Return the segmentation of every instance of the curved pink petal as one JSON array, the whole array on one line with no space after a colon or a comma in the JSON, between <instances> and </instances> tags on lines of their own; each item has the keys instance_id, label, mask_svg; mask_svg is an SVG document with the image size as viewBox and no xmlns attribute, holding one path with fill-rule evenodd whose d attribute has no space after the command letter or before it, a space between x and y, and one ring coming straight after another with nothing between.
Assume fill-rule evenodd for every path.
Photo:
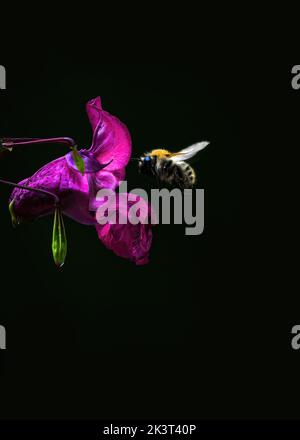
<instances>
[{"instance_id":1,"label":"curved pink petal","mask_svg":"<svg viewBox=\"0 0 300 440\"><path fill-rule=\"evenodd\" d=\"M117 117L111 115L102 109L100 96L87 103L86 109L93 131L93 140L91 148L87 151L92 152L100 163L108 163L112 158L112 162L106 167L105 171L115 171L124 168L127 164L131 155L131 137L126 125L121 122Z\"/></svg>"},{"instance_id":2,"label":"curved pink petal","mask_svg":"<svg viewBox=\"0 0 300 440\"><path fill-rule=\"evenodd\" d=\"M47 164L39 170L32 176L19 183L33 188L46 190L55 194L59 197L63 213L78 222L85 224L95 224L95 219L94 214L89 211L89 193L87 177L82 175L77 171L69 167L65 157L61 157ZM50 195L42 194L27 190L15 188L10 196L10 200L14 200L14 209L17 216L24 220L31 220L53 213L54 209L54 200Z\"/></svg>"},{"instance_id":3,"label":"curved pink petal","mask_svg":"<svg viewBox=\"0 0 300 440\"><path fill-rule=\"evenodd\" d=\"M14 199L14 209L17 215L23 219L29 220L50 214L54 208L54 199L50 196L23 189L16 188L11 192L10 201ZM37 189L44 189L57 195L59 191L61 176L65 169L65 161L63 158L59 158L41 168L32 176L23 180L18 184L28 186Z\"/></svg>"},{"instance_id":4,"label":"curved pink petal","mask_svg":"<svg viewBox=\"0 0 300 440\"><path fill-rule=\"evenodd\" d=\"M127 202L127 194L122 194L123 197L118 198L116 205L112 209L116 211L117 224L108 223L103 225L96 223L96 228L99 238L106 247L111 250L117 255L130 260L134 262L138 265L142 265L149 262L149 255L152 242L152 226L150 223L150 208L148 204L142 200L142 203L139 215L141 222L137 224L130 223L130 207L134 204L131 202ZM128 220L127 224L120 224L120 218ZM143 223L147 219L148 223Z\"/></svg>"},{"instance_id":5,"label":"curved pink petal","mask_svg":"<svg viewBox=\"0 0 300 440\"><path fill-rule=\"evenodd\" d=\"M147 264L149 261L149 256L152 240L152 232L151 225L144 225L140 224L136 225L112 225L108 224L103 226L97 224L96 227L99 238L105 246L119 256L130 260L139 265Z\"/></svg>"}]
</instances>

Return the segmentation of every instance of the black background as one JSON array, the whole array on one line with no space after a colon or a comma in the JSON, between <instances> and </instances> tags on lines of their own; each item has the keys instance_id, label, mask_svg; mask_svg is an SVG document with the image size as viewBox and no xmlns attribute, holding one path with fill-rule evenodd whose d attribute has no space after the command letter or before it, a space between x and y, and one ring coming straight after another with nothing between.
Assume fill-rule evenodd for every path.
<instances>
[{"instance_id":1,"label":"black background","mask_svg":"<svg viewBox=\"0 0 300 440\"><path fill-rule=\"evenodd\" d=\"M212 143L201 155L195 166L198 176L198 187L205 189L205 232L199 237L184 236L184 226L156 226L150 265L139 268L117 257L101 245L94 229L66 219L69 247L67 262L62 272L57 272L51 257L51 217L12 230L7 207L9 188L1 187L1 272L0 323L7 328L7 350L1 353L1 418L192 418L201 419L298 417L297 405L299 354L290 348L290 329L298 321L296 292L288 287L288 279L281 289L277 268L267 269L270 250L277 263L282 257L278 243L270 233L273 224L265 220L261 209L256 206L254 187L262 159L281 118L282 125L292 111L284 99L297 100L297 92L290 90L290 65L271 77L267 61L254 56L246 63L236 56L228 57L221 63L219 58L172 63L104 63L101 57L58 52L52 48L35 57L25 54L1 60L7 70L7 89L0 94L1 135L17 137L72 136L82 148L91 144L91 130L85 112L85 102L100 94L104 108L127 124L133 138L133 157L152 147L165 146L175 150L199 140L208 139ZM1 177L19 182L49 161L65 153L63 148L54 145L25 148L1 159ZM127 175L130 187L151 187L151 182L138 175L133 164L128 164ZM253 190L250 196L242 190L243 159L255 163L250 173ZM272 187L263 185L260 192L267 191L266 205L272 196ZM247 223L241 222L241 202L245 202ZM270 286L275 279L277 288Z\"/></svg>"}]
</instances>

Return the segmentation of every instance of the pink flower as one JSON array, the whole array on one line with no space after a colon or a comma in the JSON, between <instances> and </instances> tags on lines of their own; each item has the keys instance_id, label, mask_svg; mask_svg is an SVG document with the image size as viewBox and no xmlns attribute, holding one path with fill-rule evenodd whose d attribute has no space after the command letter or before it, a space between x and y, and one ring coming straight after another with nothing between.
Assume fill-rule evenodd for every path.
<instances>
[{"instance_id":1,"label":"pink flower","mask_svg":"<svg viewBox=\"0 0 300 440\"><path fill-rule=\"evenodd\" d=\"M102 227L97 223L95 213L101 202L96 200L97 191L107 188L114 190L119 186L119 182L125 178L125 168L131 156L131 138L127 127L118 119L102 109L100 96L88 102L86 107L88 116L93 130L93 140L90 148L77 151L74 142L69 138L58 138L50 140L23 140L17 144L13 139L2 142L2 147L14 147L21 145L58 141L71 144L72 149L70 153L47 164L30 177L19 183L23 188L17 187L13 190L10 199L11 211L18 222L25 220L32 220L47 215L59 212L55 224L63 225L62 214L63 214L82 224L95 226L101 241L118 255L140 264L147 262L151 244L152 234L150 226L141 224L136 225L126 224L109 225Z\"/></svg>"},{"instance_id":2,"label":"pink flower","mask_svg":"<svg viewBox=\"0 0 300 440\"><path fill-rule=\"evenodd\" d=\"M99 189L107 188L116 189L120 182L125 176L125 168L130 158L131 152L131 139L127 127L115 117L102 109L100 98L99 97L87 103L87 111L93 130L93 143L89 150L82 150L78 152L85 165L85 171L83 176L78 170L72 152L47 164L30 177L19 183L34 188L46 189L59 197L62 212L76 221L85 224L95 224L94 212L97 208L96 195ZM14 199L14 210L20 219L31 219L50 214L53 210L53 198L23 189L16 188L11 195L11 200Z\"/></svg>"}]
</instances>

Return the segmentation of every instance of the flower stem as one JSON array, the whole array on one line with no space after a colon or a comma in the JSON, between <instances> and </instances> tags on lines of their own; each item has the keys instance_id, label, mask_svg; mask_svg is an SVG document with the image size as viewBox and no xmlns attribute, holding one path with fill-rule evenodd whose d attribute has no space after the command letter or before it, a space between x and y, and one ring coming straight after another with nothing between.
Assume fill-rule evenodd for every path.
<instances>
[{"instance_id":1,"label":"flower stem","mask_svg":"<svg viewBox=\"0 0 300 440\"><path fill-rule=\"evenodd\" d=\"M68 137L57 137L55 138L4 138L0 139L0 151L6 150L10 150L16 147L21 146L26 146L38 144L43 144L56 143L65 145L69 146L72 151L74 161L79 171L84 175L85 169L85 165L84 161L78 152L76 143L72 138Z\"/></svg>"},{"instance_id":2,"label":"flower stem","mask_svg":"<svg viewBox=\"0 0 300 440\"><path fill-rule=\"evenodd\" d=\"M62 144L67 145L72 148L76 147L76 143L75 142L72 138L66 137L58 137L54 138L5 138L1 139L1 144L3 148L13 148L18 146L22 146L38 144L58 143Z\"/></svg>"}]
</instances>

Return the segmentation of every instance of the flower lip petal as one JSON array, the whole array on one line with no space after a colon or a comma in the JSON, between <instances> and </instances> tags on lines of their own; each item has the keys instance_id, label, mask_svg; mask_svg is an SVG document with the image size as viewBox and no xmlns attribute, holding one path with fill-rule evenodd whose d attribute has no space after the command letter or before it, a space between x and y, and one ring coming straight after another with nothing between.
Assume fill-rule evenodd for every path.
<instances>
[{"instance_id":1,"label":"flower lip petal","mask_svg":"<svg viewBox=\"0 0 300 440\"><path fill-rule=\"evenodd\" d=\"M138 265L148 264L149 260L149 255L152 242L152 223L142 221L151 215L151 206L143 199L139 197L139 203L142 212L141 223L136 224L132 224L130 214L130 210L134 202L128 201L128 193L122 193L122 197L118 196L117 200L112 202L111 210L115 211L117 222L108 222L104 224L99 224L99 216L97 219L96 228L99 238L106 247L111 250L117 255L134 262ZM123 219L127 220L123 224Z\"/></svg>"}]
</instances>

